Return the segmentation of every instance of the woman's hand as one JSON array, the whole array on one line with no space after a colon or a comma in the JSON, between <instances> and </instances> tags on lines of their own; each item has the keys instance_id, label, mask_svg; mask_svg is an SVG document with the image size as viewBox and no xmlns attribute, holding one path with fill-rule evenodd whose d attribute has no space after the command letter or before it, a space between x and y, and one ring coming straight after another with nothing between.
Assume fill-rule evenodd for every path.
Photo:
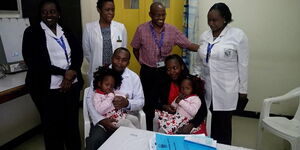
<instances>
[{"instance_id":1,"label":"woman's hand","mask_svg":"<svg viewBox=\"0 0 300 150\"><path fill-rule=\"evenodd\" d=\"M185 125L181 127L180 127L176 133L179 134L190 134L190 133L193 128L193 124L191 123L189 123Z\"/></svg>"},{"instance_id":2,"label":"woman's hand","mask_svg":"<svg viewBox=\"0 0 300 150\"><path fill-rule=\"evenodd\" d=\"M239 98L244 99L248 98L247 97L247 94L239 93Z\"/></svg>"},{"instance_id":3,"label":"woman's hand","mask_svg":"<svg viewBox=\"0 0 300 150\"><path fill-rule=\"evenodd\" d=\"M61 92L65 92L64 93L69 91L72 85L72 81L64 79L63 79L62 83L60 85L61 88L60 89Z\"/></svg>"},{"instance_id":4,"label":"woman's hand","mask_svg":"<svg viewBox=\"0 0 300 150\"><path fill-rule=\"evenodd\" d=\"M175 103L179 104L178 103L182 100L183 100L185 96L182 94L181 94L176 98Z\"/></svg>"},{"instance_id":5,"label":"woman's hand","mask_svg":"<svg viewBox=\"0 0 300 150\"><path fill-rule=\"evenodd\" d=\"M62 83L60 85L61 89L60 90L61 92L65 92L69 91L71 87L73 82L76 77L77 73L76 75L76 71L72 70L67 70L65 73Z\"/></svg>"},{"instance_id":6,"label":"woman's hand","mask_svg":"<svg viewBox=\"0 0 300 150\"><path fill-rule=\"evenodd\" d=\"M73 82L77 75L76 71L72 70L68 70L65 72L64 79L69 80Z\"/></svg>"},{"instance_id":7,"label":"woman's hand","mask_svg":"<svg viewBox=\"0 0 300 150\"><path fill-rule=\"evenodd\" d=\"M176 108L170 105L163 105L162 109L163 107L163 111L164 110L171 114L175 114L176 112Z\"/></svg>"}]
</instances>

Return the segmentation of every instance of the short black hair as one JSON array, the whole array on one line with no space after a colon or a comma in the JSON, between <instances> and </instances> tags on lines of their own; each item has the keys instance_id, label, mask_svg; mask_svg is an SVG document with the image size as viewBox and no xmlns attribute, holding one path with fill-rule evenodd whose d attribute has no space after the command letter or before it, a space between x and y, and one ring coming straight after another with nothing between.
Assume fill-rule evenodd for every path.
<instances>
[{"instance_id":1,"label":"short black hair","mask_svg":"<svg viewBox=\"0 0 300 150\"><path fill-rule=\"evenodd\" d=\"M108 76L112 76L114 78L115 82L114 90L115 89L119 89L121 85L122 81L123 78L122 78L121 74L120 74L107 66L102 67L101 65L94 74L93 76L94 78L93 82L94 90L95 90L100 87L98 87L98 82L102 82L105 77Z\"/></svg>"},{"instance_id":2,"label":"short black hair","mask_svg":"<svg viewBox=\"0 0 300 150\"><path fill-rule=\"evenodd\" d=\"M183 74L185 76L189 74L189 71L186 65L181 57L182 56L180 56L176 54L174 54L167 56L165 59L165 63L166 65L168 61L173 60L178 60L176 61L180 63L179 64L183 66L183 70L181 74Z\"/></svg>"},{"instance_id":3,"label":"short black hair","mask_svg":"<svg viewBox=\"0 0 300 150\"><path fill-rule=\"evenodd\" d=\"M192 94L196 94L197 95L201 98L203 98L205 93L204 85L204 81L199 78L196 76L190 75L188 75L184 77L181 82L185 81L183 80L187 80L191 81L192 86L193 90L192 89ZM181 87L181 84L180 85Z\"/></svg>"},{"instance_id":4,"label":"short black hair","mask_svg":"<svg viewBox=\"0 0 300 150\"><path fill-rule=\"evenodd\" d=\"M39 17L41 18L40 14L41 16L41 10L44 5L48 3L52 3L55 4L57 10L61 15L62 11L62 10L57 0L42 0L39 5L38 9Z\"/></svg>"},{"instance_id":5,"label":"short black hair","mask_svg":"<svg viewBox=\"0 0 300 150\"><path fill-rule=\"evenodd\" d=\"M150 12L154 13L153 12L153 9L159 6L162 6L165 10L165 6L160 2L153 2L150 6Z\"/></svg>"},{"instance_id":6,"label":"short black hair","mask_svg":"<svg viewBox=\"0 0 300 150\"><path fill-rule=\"evenodd\" d=\"M113 57L118 53L121 51L124 51L128 53L129 58L128 58L130 61L131 55L128 49L124 47L121 47L117 48L114 52L112 57Z\"/></svg>"},{"instance_id":7,"label":"short black hair","mask_svg":"<svg viewBox=\"0 0 300 150\"><path fill-rule=\"evenodd\" d=\"M220 14L225 20L226 21L225 24L226 25L233 21L231 12L228 6L224 3L215 3L210 9L209 11L213 10L217 10L221 13Z\"/></svg>"},{"instance_id":8,"label":"short black hair","mask_svg":"<svg viewBox=\"0 0 300 150\"><path fill-rule=\"evenodd\" d=\"M38 10L38 18L37 20L41 21L42 17L41 19L41 10L44 5L49 3L53 3L56 7L56 8L59 13L61 17L62 15L62 10L61 6L60 6L58 1L56 0L43 0L39 3ZM60 18L58 21L59 22L57 23L61 25L62 23Z\"/></svg>"},{"instance_id":9,"label":"short black hair","mask_svg":"<svg viewBox=\"0 0 300 150\"><path fill-rule=\"evenodd\" d=\"M101 9L103 6L105 2L110 2L114 3L114 0L98 0L97 3L97 8Z\"/></svg>"},{"instance_id":10,"label":"short black hair","mask_svg":"<svg viewBox=\"0 0 300 150\"><path fill-rule=\"evenodd\" d=\"M174 54L167 56L165 59L165 65L171 60L176 60L179 64L183 66L183 69L180 74L176 81L172 81L174 82L178 85L180 85L180 84L184 78L188 75L189 75L189 71L186 65L181 57L182 56L180 56L176 54ZM169 77L168 77L169 79L171 78ZM167 69L166 72L167 74Z\"/></svg>"}]
</instances>

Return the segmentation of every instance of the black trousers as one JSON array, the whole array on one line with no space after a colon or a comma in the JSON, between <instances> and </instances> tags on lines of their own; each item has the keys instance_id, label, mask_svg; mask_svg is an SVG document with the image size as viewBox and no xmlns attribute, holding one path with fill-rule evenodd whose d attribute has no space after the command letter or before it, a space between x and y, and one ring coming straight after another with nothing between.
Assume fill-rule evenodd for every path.
<instances>
[{"instance_id":1,"label":"black trousers","mask_svg":"<svg viewBox=\"0 0 300 150\"><path fill-rule=\"evenodd\" d=\"M91 128L89 134L89 135L86 139L86 150L97 150L110 136L114 133L107 131L101 127L97 125L94 126L91 122Z\"/></svg>"},{"instance_id":2,"label":"black trousers","mask_svg":"<svg viewBox=\"0 0 300 150\"><path fill-rule=\"evenodd\" d=\"M145 104L143 109L146 115L146 118L147 130L153 131L153 123L154 113L160 94L161 90L162 92L161 86L162 82L163 82L166 75L164 67L160 68L154 68L144 65L141 66L140 75L141 81L143 88L145 99Z\"/></svg>"},{"instance_id":3,"label":"black trousers","mask_svg":"<svg viewBox=\"0 0 300 150\"><path fill-rule=\"evenodd\" d=\"M73 84L70 91L63 93L56 89L54 90L50 90L46 93L39 95L31 93L32 98L36 105L40 113L43 128L44 138L46 150L64 150L65 148L68 150L81 150L81 143L79 129L79 104L80 88L77 84Z\"/></svg>"},{"instance_id":4,"label":"black trousers","mask_svg":"<svg viewBox=\"0 0 300 150\"><path fill-rule=\"evenodd\" d=\"M212 111L212 115L211 132L211 137L219 143L230 145L231 145L232 135L232 119L233 111Z\"/></svg>"}]
</instances>

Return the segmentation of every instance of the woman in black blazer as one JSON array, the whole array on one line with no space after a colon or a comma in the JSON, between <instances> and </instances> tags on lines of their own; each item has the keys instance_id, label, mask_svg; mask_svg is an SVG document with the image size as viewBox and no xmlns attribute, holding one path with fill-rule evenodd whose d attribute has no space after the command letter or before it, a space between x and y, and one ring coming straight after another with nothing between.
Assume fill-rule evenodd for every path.
<instances>
[{"instance_id":1,"label":"woman in black blazer","mask_svg":"<svg viewBox=\"0 0 300 150\"><path fill-rule=\"evenodd\" d=\"M61 10L57 2L49 0L45 0L40 4L39 11L41 21L38 24L32 25L25 30L23 38L23 45L22 49L24 60L28 68L28 70L25 83L33 100L37 107L41 117L43 128L45 144L46 149L53 149L57 150L66 148L72 150L80 150L81 146L78 121L79 116L79 101L80 91L83 85L83 81L80 68L83 60L83 53L81 45L75 39L69 31L59 25Z\"/></svg>"}]
</instances>

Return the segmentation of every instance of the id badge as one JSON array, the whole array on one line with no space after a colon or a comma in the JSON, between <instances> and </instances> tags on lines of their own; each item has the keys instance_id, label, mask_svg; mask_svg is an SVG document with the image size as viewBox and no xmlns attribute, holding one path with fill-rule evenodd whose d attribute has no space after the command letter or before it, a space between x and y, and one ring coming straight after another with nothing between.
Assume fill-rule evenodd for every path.
<instances>
[{"instance_id":1,"label":"id badge","mask_svg":"<svg viewBox=\"0 0 300 150\"><path fill-rule=\"evenodd\" d=\"M157 68L164 67L165 65L164 61L160 61L156 63Z\"/></svg>"}]
</instances>

